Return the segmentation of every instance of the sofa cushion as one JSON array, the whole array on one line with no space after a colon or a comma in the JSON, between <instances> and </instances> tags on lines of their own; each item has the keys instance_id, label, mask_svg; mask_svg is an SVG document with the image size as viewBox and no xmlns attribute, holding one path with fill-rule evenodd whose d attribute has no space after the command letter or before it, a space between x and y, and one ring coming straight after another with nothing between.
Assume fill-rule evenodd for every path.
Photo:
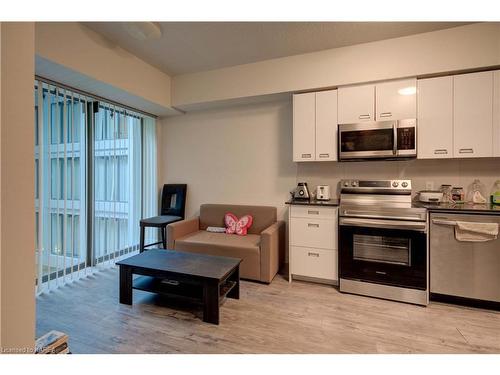
<instances>
[{"instance_id":1,"label":"sofa cushion","mask_svg":"<svg viewBox=\"0 0 500 375\"><path fill-rule=\"evenodd\" d=\"M175 250L185 251L213 255L234 257L243 259L240 268L240 276L244 278L260 280L260 235L250 234L246 236L239 236L232 234L218 233L208 232L204 230L199 231L194 232L175 240Z\"/></svg>"},{"instance_id":2,"label":"sofa cushion","mask_svg":"<svg viewBox=\"0 0 500 375\"><path fill-rule=\"evenodd\" d=\"M277 211L276 207L264 206L240 205L214 204L204 204L200 206L200 229L204 230L209 226L225 227L224 218L226 213L230 212L239 217L247 214L252 215L253 219L252 225L248 230L248 234L259 234L264 230L277 221Z\"/></svg>"}]
</instances>

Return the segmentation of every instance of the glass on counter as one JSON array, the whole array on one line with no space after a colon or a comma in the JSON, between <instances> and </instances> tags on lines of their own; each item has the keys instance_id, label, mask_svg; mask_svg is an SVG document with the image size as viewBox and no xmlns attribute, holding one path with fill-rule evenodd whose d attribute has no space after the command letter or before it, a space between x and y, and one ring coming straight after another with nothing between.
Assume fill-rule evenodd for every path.
<instances>
[{"instance_id":1,"label":"glass on counter","mask_svg":"<svg viewBox=\"0 0 500 375\"><path fill-rule=\"evenodd\" d=\"M452 201L455 203L463 203L464 201L464 189L461 187L453 187L451 191L451 193Z\"/></svg>"}]
</instances>

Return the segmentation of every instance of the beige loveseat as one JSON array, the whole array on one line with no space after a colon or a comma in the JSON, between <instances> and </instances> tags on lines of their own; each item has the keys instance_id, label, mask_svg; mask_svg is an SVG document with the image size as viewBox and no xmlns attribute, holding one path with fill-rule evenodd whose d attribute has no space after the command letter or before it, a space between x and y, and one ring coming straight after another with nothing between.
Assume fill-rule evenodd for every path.
<instances>
[{"instance_id":1,"label":"beige loveseat","mask_svg":"<svg viewBox=\"0 0 500 375\"><path fill-rule=\"evenodd\" d=\"M240 267L240 277L263 282L270 283L279 270L284 258L285 223L277 220L277 211L276 207L214 204L205 204L200 207L200 216L192 219L184 220L168 225L167 230L168 248L183 251L241 258L243 260ZM229 211L239 217L248 214L253 215L253 223L246 236L240 236L233 234L207 232L206 228L210 226L224 227L224 217Z\"/></svg>"}]
</instances>

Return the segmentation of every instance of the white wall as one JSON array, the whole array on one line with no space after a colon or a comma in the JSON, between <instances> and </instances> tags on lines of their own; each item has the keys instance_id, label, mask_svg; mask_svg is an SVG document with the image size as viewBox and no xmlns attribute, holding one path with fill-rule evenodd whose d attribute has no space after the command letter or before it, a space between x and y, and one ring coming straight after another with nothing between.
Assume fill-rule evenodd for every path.
<instances>
[{"instance_id":1,"label":"white wall","mask_svg":"<svg viewBox=\"0 0 500 375\"><path fill-rule=\"evenodd\" d=\"M211 110L163 119L160 126L161 140L159 148L160 176L159 183L188 183L187 208L186 214L188 218L198 213L200 204L207 203L220 203L270 205L278 207L278 215L284 218L286 210L284 202L289 198L289 191L294 187L296 178L296 167L292 160L292 119L291 102L288 100L275 102L247 105L230 108Z\"/></svg>"},{"instance_id":2,"label":"white wall","mask_svg":"<svg viewBox=\"0 0 500 375\"><path fill-rule=\"evenodd\" d=\"M133 107L161 115L167 114L171 105L171 80L169 76L130 53L126 51L80 23L74 22L37 22L35 27L36 35L37 73L59 82L126 104Z\"/></svg>"},{"instance_id":3,"label":"white wall","mask_svg":"<svg viewBox=\"0 0 500 375\"><path fill-rule=\"evenodd\" d=\"M1 260L0 283L1 291L0 300L1 318L0 323L1 329L0 346L6 349L11 348L26 349L33 348L35 336L35 240L34 193L34 97L33 93L34 59L34 23L1 23L1 66L0 163L0 256Z\"/></svg>"},{"instance_id":4,"label":"white wall","mask_svg":"<svg viewBox=\"0 0 500 375\"><path fill-rule=\"evenodd\" d=\"M181 108L200 103L287 92L339 86L348 84L422 75L500 65L500 23L481 23L404 37L304 54L203 72L175 76L172 81L173 89L172 105Z\"/></svg>"},{"instance_id":5,"label":"white wall","mask_svg":"<svg viewBox=\"0 0 500 375\"><path fill-rule=\"evenodd\" d=\"M312 187L322 184L330 185L338 194L338 182L345 178L368 179L412 179L413 191L425 190L427 181L434 184L434 189L438 189L441 184L449 184L453 186L461 186L466 190L475 178L479 178L486 186L488 194L494 182L500 178L500 159L490 158L482 158L478 159L421 160L399 161L372 161L337 163L339 162L297 163L297 182L306 181Z\"/></svg>"}]
</instances>

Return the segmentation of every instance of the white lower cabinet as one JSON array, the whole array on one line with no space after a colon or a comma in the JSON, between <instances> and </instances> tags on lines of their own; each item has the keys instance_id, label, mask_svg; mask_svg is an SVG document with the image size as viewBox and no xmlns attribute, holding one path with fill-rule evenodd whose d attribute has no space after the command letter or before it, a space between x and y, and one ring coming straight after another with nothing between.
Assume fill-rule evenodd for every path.
<instances>
[{"instance_id":1,"label":"white lower cabinet","mask_svg":"<svg viewBox=\"0 0 500 375\"><path fill-rule=\"evenodd\" d=\"M313 278L317 278L327 280L337 280L337 258L338 254L336 248L335 250L329 249L329 250L314 248L291 246L291 255L293 262L291 266L291 271L292 275L304 276Z\"/></svg>"},{"instance_id":2,"label":"white lower cabinet","mask_svg":"<svg viewBox=\"0 0 500 375\"><path fill-rule=\"evenodd\" d=\"M300 278L304 278L316 280L320 282L333 283L338 283L338 252L337 248L338 218L338 207L320 207L312 205L310 206L291 206L289 216L289 243L290 247L289 256L289 280Z\"/></svg>"}]
</instances>

